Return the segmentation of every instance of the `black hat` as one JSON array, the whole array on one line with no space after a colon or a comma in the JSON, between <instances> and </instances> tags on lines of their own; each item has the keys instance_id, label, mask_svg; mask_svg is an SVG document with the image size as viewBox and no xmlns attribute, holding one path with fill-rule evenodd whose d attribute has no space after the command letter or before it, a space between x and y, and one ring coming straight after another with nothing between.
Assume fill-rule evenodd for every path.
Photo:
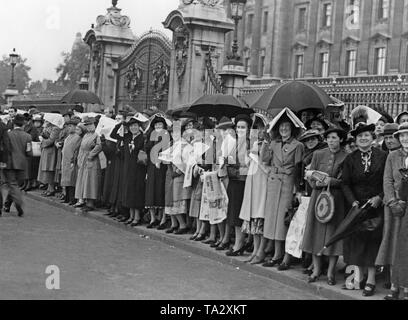
<instances>
[{"instance_id":1,"label":"black hat","mask_svg":"<svg viewBox=\"0 0 408 320\"><path fill-rule=\"evenodd\" d=\"M244 114L240 114L235 117L235 125L237 125L239 121L243 121L247 123L248 124L248 128L251 128L253 123L253 121L249 115Z\"/></svg>"},{"instance_id":2,"label":"black hat","mask_svg":"<svg viewBox=\"0 0 408 320\"><path fill-rule=\"evenodd\" d=\"M129 127L130 126L137 123L137 125L138 123L140 127L142 123L142 122L133 117L129 119L129 121L124 123L124 125Z\"/></svg>"},{"instance_id":3,"label":"black hat","mask_svg":"<svg viewBox=\"0 0 408 320\"><path fill-rule=\"evenodd\" d=\"M76 118L74 118L70 120L65 124L68 125L72 125L76 126L81 122L80 119Z\"/></svg>"},{"instance_id":4,"label":"black hat","mask_svg":"<svg viewBox=\"0 0 408 320\"><path fill-rule=\"evenodd\" d=\"M158 123L162 123L164 124L164 128L167 129L167 124L164 118L160 116L155 116L151 122L150 127L153 128L154 128L155 124Z\"/></svg>"},{"instance_id":5,"label":"black hat","mask_svg":"<svg viewBox=\"0 0 408 320\"><path fill-rule=\"evenodd\" d=\"M234 123L227 117L222 117L219 123L216 127L216 129L225 129L223 130L230 128L234 128Z\"/></svg>"},{"instance_id":6,"label":"black hat","mask_svg":"<svg viewBox=\"0 0 408 320\"><path fill-rule=\"evenodd\" d=\"M400 113L397 117L395 122L396 122L398 125L400 121L402 116L404 115L408 115L408 111L404 111Z\"/></svg>"},{"instance_id":7,"label":"black hat","mask_svg":"<svg viewBox=\"0 0 408 320\"><path fill-rule=\"evenodd\" d=\"M84 107L80 105L76 105L73 109L73 111L80 112L78 113L83 113L84 111Z\"/></svg>"},{"instance_id":8,"label":"black hat","mask_svg":"<svg viewBox=\"0 0 408 320\"><path fill-rule=\"evenodd\" d=\"M95 118L87 117L85 117L82 122L85 126L88 125L95 124Z\"/></svg>"},{"instance_id":9,"label":"black hat","mask_svg":"<svg viewBox=\"0 0 408 320\"><path fill-rule=\"evenodd\" d=\"M311 129L311 124L316 121L317 122L321 123L322 124L325 131L329 129L329 125L327 124L325 120L319 117L315 117L306 122L306 124L305 124L307 129Z\"/></svg>"},{"instance_id":10,"label":"black hat","mask_svg":"<svg viewBox=\"0 0 408 320\"><path fill-rule=\"evenodd\" d=\"M13 124L15 125L19 127L25 126L24 125L24 121L27 119L23 116L25 115L18 114L14 117Z\"/></svg>"},{"instance_id":11,"label":"black hat","mask_svg":"<svg viewBox=\"0 0 408 320\"><path fill-rule=\"evenodd\" d=\"M360 134L364 132L374 132L376 127L375 124L372 124L368 125L365 123L361 122L356 125L354 130L350 132L351 135L355 137L356 137Z\"/></svg>"},{"instance_id":12,"label":"black hat","mask_svg":"<svg viewBox=\"0 0 408 320\"><path fill-rule=\"evenodd\" d=\"M319 139L320 138L321 140L321 135L319 131L317 130L307 130L299 139L298 138L299 142L303 142L311 138L315 138L314 137Z\"/></svg>"},{"instance_id":13,"label":"black hat","mask_svg":"<svg viewBox=\"0 0 408 320\"><path fill-rule=\"evenodd\" d=\"M74 115L73 111L69 109L70 110L67 110L64 114L63 112L63 117L67 116L65 115L73 116Z\"/></svg>"},{"instance_id":14,"label":"black hat","mask_svg":"<svg viewBox=\"0 0 408 320\"><path fill-rule=\"evenodd\" d=\"M208 117L204 117L202 122L202 126L204 130L210 130L215 128L215 123Z\"/></svg>"},{"instance_id":15,"label":"black hat","mask_svg":"<svg viewBox=\"0 0 408 320\"><path fill-rule=\"evenodd\" d=\"M324 136L327 140L328 135L331 133L337 133L339 137L339 138L343 140L343 143L345 143L347 139L347 132L342 129L342 128L334 126L332 126L327 130L325 131Z\"/></svg>"}]
</instances>

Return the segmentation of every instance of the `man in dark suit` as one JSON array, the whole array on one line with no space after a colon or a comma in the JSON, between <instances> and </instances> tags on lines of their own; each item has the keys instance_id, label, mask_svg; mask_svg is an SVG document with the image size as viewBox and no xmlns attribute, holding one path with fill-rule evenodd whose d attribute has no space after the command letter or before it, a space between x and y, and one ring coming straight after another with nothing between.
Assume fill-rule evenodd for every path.
<instances>
[{"instance_id":1,"label":"man in dark suit","mask_svg":"<svg viewBox=\"0 0 408 320\"><path fill-rule=\"evenodd\" d=\"M1 208L2 210L3 200L1 190L1 186L4 184L2 171L6 168L8 160L8 158L10 150L10 144L6 125L0 120L0 217L2 213Z\"/></svg>"},{"instance_id":2,"label":"man in dark suit","mask_svg":"<svg viewBox=\"0 0 408 320\"><path fill-rule=\"evenodd\" d=\"M21 192L18 186L18 181L24 179L25 171L27 167L27 156L32 154L31 143L31 136L23 130L24 122L24 116L20 115L16 115L13 121L14 128L8 134L10 142L10 150L6 168L2 172L2 180L6 181L3 185L7 186L9 190L9 195L14 203L20 218L25 214L22 208L23 202Z\"/></svg>"}]
</instances>

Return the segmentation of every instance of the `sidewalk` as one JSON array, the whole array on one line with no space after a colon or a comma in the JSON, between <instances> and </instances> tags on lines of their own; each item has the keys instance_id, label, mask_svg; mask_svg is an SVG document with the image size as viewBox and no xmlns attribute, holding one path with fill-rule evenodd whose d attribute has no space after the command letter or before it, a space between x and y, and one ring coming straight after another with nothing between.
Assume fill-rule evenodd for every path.
<instances>
[{"instance_id":1,"label":"sidewalk","mask_svg":"<svg viewBox=\"0 0 408 320\"><path fill-rule=\"evenodd\" d=\"M326 299L335 300L381 300L389 292L382 287L384 283L380 282L377 285L376 294L374 297L366 298L362 296L362 291L349 291L340 289L344 282L344 275L338 274L336 278L338 283L336 286L329 286L326 282L326 277L322 277L321 281L311 284L306 283L307 276L302 274L300 266L296 266L289 270L284 272L280 272L275 268L265 268L261 266L255 266L242 262L247 259L247 255L237 258L227 257L224 251L219 252L202 243L189 240L190 234L178 236L173 234L166 234L165 232L154 229L148 229L144 226L134 228L128 227L105 216L103 211L97 211L84 214L79 210L61 203L55 198L45 198L41 196L39 192L31 192L25 195L30 199L44 203L63 209L68 212L79 215L89 219L93 219L103 223L116 226L124 231L131 232L142 237L153 240L160 241L166 244L222 263L231 265L238 269L244 270L248 272L274 280L286 285L314 294Z\"/></svg>"}]
</instances>

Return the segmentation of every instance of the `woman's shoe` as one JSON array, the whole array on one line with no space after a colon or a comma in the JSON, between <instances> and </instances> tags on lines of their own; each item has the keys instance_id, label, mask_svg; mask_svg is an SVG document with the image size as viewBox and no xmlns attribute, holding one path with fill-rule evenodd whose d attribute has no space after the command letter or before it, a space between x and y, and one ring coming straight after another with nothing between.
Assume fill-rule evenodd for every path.
<instances>
[{"instance_id":1,"label":"woman's shoe","mask_svg":"<svg viewBox=\"0 0 408 320\"><path fill-rule=\"evenodd\" d=\"M216 242L210 245L211 248L217 248L221 243L221 241L217 241L219 242Z\"/></svg>"},{"instance_id":2,"label":"woman's shoe","mask_svg":"<svg viewBox=\"0 0 408 320\"><path fill-rule=\"evenodd\" d=\"M318 281L319 280L319 276L311 275L310 277L309 275L307 282L310 283L314 283Z\"/></svg>"},{"instance_id":3,"label":"woman's shoe","mask_svg":"<svg viewBox=\"0 0 408 320\"><path fill-rule=\"evenodd\" d=\"M135 221L130 224L131 227L136 227L141 225L142 224L140 220L139 221Z\"/></svg>"},{"instance_id":4,"label":"woman's shoe","mask_svg":"<svg viewBox=\"0 0 408 320\"><path fill-rule=\"evenodd\" d=\"M374 295L375 293L376 286L372 284L367 283L365 286L364 290L362 294L365 297L369 297Z\"/></svg>"},{"instance_id":5,"label":"woman's shoe","mask_svg":"<svg viewBox=\"0 0 408 320\"><path fill-rule=\"evenodd\" d=\"M266 258L261 258L257 256L255 256L249 263L252 265L256 265L264 263L265 259Z\"/></svg>"},{"instance_id":6,"label":"woman's shoe","mask_svg":"<svg viewBox=\"0 0 408 320\"><path fill-rule=\"evenodd\" d=\"M227 252L226 255L227 256L231 257L235 257L243 255L243 254L245 250L245 244L242 248L236 251L233 250L233 248L229 249L231 250Z\"/></svg>"},{"instance_id":7,"label":"woman's shoe","mask_svg":"<svg viewBox=\"0 0 408 320\"><path fill-rule=\"evenodd\" d=\"M54 191L52 192L47 192L45 195L45 197L50 197L55 196L56 192Z\"/></svg>"},{"instance_id":8,"label":"woman's shoe","mask_svg":"<svg viewBox=\"0 0 408 320\"><path fill-rule=\"evenodd\" d=\"M335 279L335 277L328 277L327 284L330 286L335 286L337 283Z\"/></svg>"},{"instance_id":9,"label":"woman's shoe","mask_svg":"<svg viewBox=\"0 0 408 320\"><path fill-rule=\"evenodd\" d=\"M170 234L174 233L177 229L177 227L173 227L171 228L167 230L166 229L166 234Z\"/></svg>"},{"instance_id":10,"label":"woman's shoe","mask_svg":"<svg viewBox=\"0 0 408 320\"><path fill-rule=\"evenodd\" d=\"M214 250L219 251L223 251L229 249L230 244L228 243L222 243Z\"/></svg>"},{"instance_id":11,"label":"woman's shoe","mask_svg":"<svg viewBox=\"0 0 408 320\"><path fill-rule=\"evenodd\" d=\"M286 271L290 269L290 265L284 262L283 262L278 266L277 270L280 271Z\"/></svg>"},{"instance_id":12,"label":"woman's shoe","mask_svg":"<svg viewBox=\"0 0 408 320\"><path fill-rule=\"evenodd\" d=\"M160 224L157 229L158 230L165 230L166 228L166 224Z\"/></svg>"},{"instance_id":13,"label":"woman's shoe","mask_svg":"<svg viewBox=\"0 0 408 320\"><path fill-rule=\"evenodd\" d=\"M193 241L200 235L198 234L194 234L193 236L188 239L192 241Z\"/></svg>"},{"instance_id":14,"label":"woman's shoe","mask_svg":"<svg viewBox=\"0 0 408 320\"><path fill-rule=\"evenodd\" d=\"M73 206L76 208L80 208L85 207L85 203L78 203Z\"/></svg>"},{"instance_id":15,"label":"woman's shoe","mask_svg":"<svg viewBox=\"0 0 408 320\"><path fill-rule=\"evenodd\" d=\"M197 242L205 240L205 235L201 235L201 234L195 238L194 241L198 241Z\"/></svg>"},{"instance_id":16,"label":"woman's shoe","mask_svg":"<svg viewBox=\"0 0 408 320\"><path fill-rule=\"evenodd\" d=\"M385 299L383 300L399 300L400 291L399 290L397 291L391 291L391 294L389 294L383 298Z\"/></svg>"},{"instance_id":17,"label":"woman's shoe","mask_svg":"<svg viewBox=\"0 0 408 320\"><path fill-rule=\"evenodd\" d=\"M184 228L180 229L173 233L176 235L183 235L187 233L188 233L189 229L190 228Z\"/></svg>"},{"instance_id":18,"label":"woman's shoe","mask_svg":"<svg viewBox=\"0 0 408 320\"><path fill-rule=\"evenodd\" d=\"M131 220L125 221L124 224L127 225L131 225L133 223L133 219Z\"/></svg>"},{"instance_id":19,"label":"woman's shoe","mask_svg":"<svg viewBox=\"0 0 408 320\"><path fill-rule=\"evenodd\" d=\"M95 211L95 208L87 206L86 206L81 209L82 211L82 212L86 213L90 212Z\"/></svg>"},{"instance_id":20,"label":"woman's shoe","mask_svg":"<svg viewBox=\"0 0 408 320\"><path fill-rule=\"evenodd\" d=\"M203 244L212 245L214 245L216 242L216 240L212 240L208 239L209 240L203 241Z\"/></svg>"},{"instance_id":21,"label":"woman's shoe","mask_svg":"<svg viewBox=\"0 0 408 320\"><path fill-rule=\"evenodd\" d=\"M283 257L279 259L272 259L266 262L261 266L265 267L270 268L274 267L279 264L281 264L283 260Z\"/></svg>"},{"instance_id":22,"label":"woman's shoe","mask_svg":"<svg viewBox=\"0 0 408 320\"><path fill-rule=\"evenodd\" d=\"M304 274L310 276L313 274L313 270L305 269L301 272Z\"/></svg>"},{"instance_id":23,"label":"woman's shoe","mask_svg":"<svg viewBox=\"0 0 408 320\"><path fill-rule=\"evenodd\" d=\"M157 225L156 222L157 221L155 221L150 223L145 227L148 229L152 229Z\"/></svg>"}]
</instances>

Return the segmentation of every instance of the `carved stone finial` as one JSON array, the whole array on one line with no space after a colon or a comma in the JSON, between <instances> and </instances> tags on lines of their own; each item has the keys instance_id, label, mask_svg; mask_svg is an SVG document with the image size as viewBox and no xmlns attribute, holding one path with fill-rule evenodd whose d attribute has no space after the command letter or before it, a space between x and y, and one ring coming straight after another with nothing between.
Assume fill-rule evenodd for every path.
<instances>
[{"instance_id":1,"label":"carved stone finial","mask_svg":"<svg viewBox=\"0 0 408 320\"><path fill-rule=\"evenodd\" d=\"M118 0L112 0L112 6L115 7L117 6L118 2Z\"/></svg>"}]
</instances>

